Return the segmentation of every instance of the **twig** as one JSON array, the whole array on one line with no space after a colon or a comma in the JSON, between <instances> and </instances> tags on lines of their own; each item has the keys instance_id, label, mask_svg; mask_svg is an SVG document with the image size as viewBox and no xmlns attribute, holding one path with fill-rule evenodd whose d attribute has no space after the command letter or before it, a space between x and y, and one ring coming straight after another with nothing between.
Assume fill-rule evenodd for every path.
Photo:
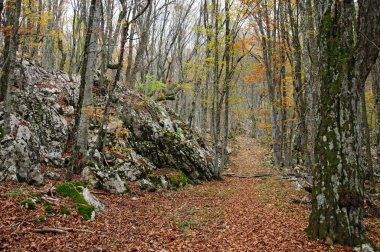
<instances>
[{"instance_id":1,"label":"twig","mask_svg":"<svg viewBox=\"0 0 380 252\"><path fill-rule=\"evenodd\" d=\"M101 192L91 191L92 194L105 195L107 195L108 197L109 193L105 192Z\"/></svg>"},{"instance_id":2,"label":"twig","mask_svg":"<svg viewBox=\"0 0 380 252\"><path fill-rule=\"evenodd\" d=\"M61 234L69 232L66 230L55 228L44 228L42 229L36 229L31 232L35 233L39 233L41 234L50 233L56 233Z\"/></svg>"},{"instance_id":3,"label":"twig","mask_svg":"<svg viewBox=\"0 0 380 252\"><path fill-rule=\"evenodd\" d=\"M65 227L59 227L57 228L65 231L73 231L82 232L95 233L92 231L84 229L80 229Z\"/></svg>"},{"instance_id":4,"label":"twig","mask_svg":"<svg viewBox=\"0 0 380 252\"><path fill-rule=\"evenodd\" d=\"M229 177L246 178L256 178L271 177L274 175L272 174L261 174L245 175L238 175L234 173L226 173L228 174L223 174L223 176Z\"/></svg>"},{"instance_id":5,"label":"twig","mask_svg":"<svg viewBox=\"0 0 380 252\"><path fill-rule=\"evenodd\" d=\"M77 231L78 232L86 232L93 233L92 231L81 229L72 228L64 227L51 228L47 227L48 228L36 229L35 229L31 232L43 234L48 233L52 233L63 234L69 232Z\"/></svg>"}]
</instances>

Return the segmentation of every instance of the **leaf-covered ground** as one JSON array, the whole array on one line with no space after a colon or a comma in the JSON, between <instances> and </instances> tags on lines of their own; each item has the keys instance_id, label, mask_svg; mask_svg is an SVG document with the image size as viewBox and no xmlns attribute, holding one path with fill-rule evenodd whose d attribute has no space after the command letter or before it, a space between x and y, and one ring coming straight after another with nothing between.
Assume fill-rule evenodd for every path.
<instances>
[{"instance_id":1,"label":"leaf-covered ground","mask_svg":"<svg viewBox=\"0 0 380 252\"><path fill-rule=\"evenodd\" d=\"M73 214L65 217L58 213L61 206L70 206L69 199L60 198L52 205L58 214L48 215L42 207L38 205L36 210L26 210L19 202L26 198L25 194L41 191L46 188L21 187L14 183L0 183L0 250L9 251L351 251L352 249L339 246L330 247L315 241L309 241L304 232L307 223L310 206L290 203L291 199L300 199L308 193L297 191L291 182L274 177L262 178L248 178L226 177L221 181L215 181L196 186L188 186L177 191L165 191L146 193L133 188L128 196L119 196L103 194L95 194L99 199L107 205L107 211L98 213L96 221L86 222L72 209ZM266 149L254 139L238 138L238 148L231 159L231 165L228 172L244 175L269 173L276 174L276 172L265 167ZM34 229L45 227L73 227L74 231L63 234L42 234L32 233ZM378 237L379 225L376 219L368 219L369 235L380 246Z\"/></svg>"}]
</instances>

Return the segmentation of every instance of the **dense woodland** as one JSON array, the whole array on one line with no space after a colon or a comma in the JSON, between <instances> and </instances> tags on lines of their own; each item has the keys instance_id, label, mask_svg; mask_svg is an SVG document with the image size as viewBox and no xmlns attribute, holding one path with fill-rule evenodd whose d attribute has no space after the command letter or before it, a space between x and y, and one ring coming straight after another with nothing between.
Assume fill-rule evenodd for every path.
<instances>
[{"instance_id":1,"label":"dense woodland","mask_svg":"<svg viewBox=\"0 0 380 252\"><path fill-rule=\"evenodd\" d=\"M364 220L365 210L369 205L376 208L377 179L380 171L380 0L86 0L0 0L0 43L1 47L0 106L0 140L17 135L12 115L17 114L19 103L15 102L16 90L28 90L28 99L33 99L30 91L20 78L29 74L26 65L38 66L52 76L62 74L67 75L67 83L78 83L78 93L72 105L73 111L67 131L61 139L65 161L59 164L65 181L78 180L95 157L101 168L112 166L107 155L112 155L115 160L124 159L132 149L139 155L147 157L156 168L175 168L183 171L183 175L197 184L203 180L219 180L221 184L226 183L226 176L243 179L235 173L230 173L230 154L235 152L238 137L254 138L269 148L268 169L301 177L303 186L311 192L311 209L305 234L312 240L319 239L329 246L335 244L358 247L363 251L376 251L376 242L371 242L365 232ZM133 132L133 127L141 129L149 123L135 119L136 116L158 118L168 112L174 126L166 126L166 119L151 131ZM109 130L116 118L121 118L122 127L111 141ZM36 182L18 172L15 181L32 183ZM139 102L146 101L141 113L129 108ZM182 143L189 136L194 137L194 144L186 149ZM125 146L123 142L126 134L133 134L133 141ZM203 153L186 163L191 153L198 153L198 148ZM138 145L147 138L158 145ZM124 95L133 101L118 106ZM153 133L161 126L172 133ZM167 142L160 144L154 139L157 134ZM34 129L39 126L25 117ZM162 149L156 156L152 149ZM2 169L7 170L5 160Z\"/></svg>"}]
</instances>

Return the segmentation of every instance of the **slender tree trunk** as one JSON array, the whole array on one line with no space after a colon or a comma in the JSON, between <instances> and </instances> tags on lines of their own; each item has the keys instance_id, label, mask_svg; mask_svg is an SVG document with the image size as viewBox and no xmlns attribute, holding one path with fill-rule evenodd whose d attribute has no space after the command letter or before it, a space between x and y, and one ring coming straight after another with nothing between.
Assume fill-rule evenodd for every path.
<instances>
[{"instance_id":1,"label":"slender tree trunk","mask_svg":"<svg viewBox=\"0 0 380 252\"><path fill-rule=\"evenodd\" d=\"M74 130L73 131L73 136L75 136L75 143L74 147L72 168L69 169L67 175L67 179L70 180L72 176L72 172L76 173L80 173L87 160L88 138L88 130L90 121L93 91L93 83L96 66L96 59L98 48L98 33L96 31L100 24L100 0L91 0L89 20L88 22L84 52L84 58L82 62L80 87L79 98L76 113Z\"/></svg>"},{"instance_id":2,"label":"slender tree trunk","mask_svg":"<svg viewBox=\"0 0 380 252\"><path fill-rule=\"evenodd\" d=\"M274 79L274 72L272 60L273 54L274 46L272 41L276 41L274 34L278 33L277 32L277 28L273 28L272 33L269 26L264 27L264 19L266 23L270 23L269 19L269 15L268 6L261 6L258 10L260 16L264 18L257 20L261 37L261 42L263 54L263 60L265 67L266 71L265 73L267 85L270 107L271 129L272 142L274 165L277 167L281 166L283 162L281 146L281 137L279 123L279 115L278 110L276 104L276 83ZM276 5L275 3L274 9Z\"/></svg>"},{"instance_id":3,"label":"slender tree trunk","mask_svg":"<svg viewBox=\"0 0 380 252\"><path fill-rule=\"evenodd\" d=\"M52 37L53 25L54 14L48 18L47 25L47 33L45 38L43 50L42 55L42 62L43 67L50 70L54 69L54 38ZM47 11L50 13L54 13L56 3L53 1L48 1Z\"/></svg>"},{"instance_id":4,"label":"slender tree trunk","mask_svg":"<svg viewBox=\"0 0 380 252\"><path fill-rule=\"evenodd\" d=\"M304 94L304 84L302 80L302 50L300 41L299 36L298 13L296 17L295 14L294 16L290 0L287 3L291 26L292 30L292 38L293 56L294 64L293 69L294 99L296 104L299 123L300 146L300 150L302 158L305 162L305 166L309 167L310 163L310 159L308 149L308 134L306 120L306 104Z\"/></svg>"},{"instance_id":5,"label":"slender tree trunk","mask_svg":"<svg viewBox=\"0 0 380 252\"><path fill-rule=\"evenodd\" d=\"M39 59L38 58L39 47L42 39L40 38L41 28L42 15L43 5L42 0L39 0L38 3L38 17L37 24L36 33L34 37L34 42L35 44L32 51L32 58L35 60Z\"/></svg>"},{"instance_id":6,"label":"slender tree trunk","mask_svg":"<svg viewBox=\"0 0 380 252\"><path fill-rule=\"evenodd\" d=\"M365 91L363 88L360 93L361 113L362 116L361 121L362 133L364 137L363 138L364 144L365 142L366 158L367 170L366 170L368 181L369 179L370 184L374 185L374 172L372 159L371 148L371 143L369 127L368 123L367 110L366 102L365 97Z\"/></svg>"},{"instance_id":7,"label":"slender tree trunk","mask_svg":"<svg viewBox=\"0 0 380 252\"><path fill-rule=\"evenodd\" d=\"M148 11L146 16L145 17L144 22L142 22L140 39L138 48L136 53L134 66L131 72L130 78L129 78L128 82L128 86L132 87L136 85L137 77L138 72L143 72L143 62L144 54L148 45L150 33L150 29L152 10L152 5L149 5Z\"/></svg>"},{"instance_id":8,"label":"slender tree trunk","mask_svg":"<svg viewBox=\"0 0 380 252\"><path fill-rule=\"evenodd\" d=\"M230 100L230 86L233 73L231 66L231 51L232 37L230 23L231 23L230 8L230 4L231 6L230 0L225 0L225 19L226 17L225 25L225 52L224 56L225 60L225 69L224 90L225 94L224 101L224 135L222 143L222 149L221 162L223 170L226 165L227 165L228 157L227 149L229 132L229 121L230 103L229 98Z\"/></svg>"},{"instance_id":9,"label":"slender tree trunk","mask_svg":"<svg viewBox=\"0 0 380 252\"><path fill-rule=\"evenodd\" d=\"M220 161L221 155L220 128L220 116L219 97L219 0L212 0L213 15L214 29L214 40L213 71L213 83L212 92L211 123L211 130L213 139L214 151L214 168L215 166L214 176L219 179L221 174L220 168L221 169Z\"/></svg>"},{"instance_id":10,"label":"slender tree trunk","mask_svg":"<svg viewBox=\"0 0 380 252\"><path fill-rule=\"evenodd\" d=\"M380 56L379 58L374 66L371 73L372 75L372 91L374 96L374 100L376 111L376 117L377 119L375 128L376 136L376 141L377 159L377 163L376 172L380 172Z\"/></svg>"}]
</instances>

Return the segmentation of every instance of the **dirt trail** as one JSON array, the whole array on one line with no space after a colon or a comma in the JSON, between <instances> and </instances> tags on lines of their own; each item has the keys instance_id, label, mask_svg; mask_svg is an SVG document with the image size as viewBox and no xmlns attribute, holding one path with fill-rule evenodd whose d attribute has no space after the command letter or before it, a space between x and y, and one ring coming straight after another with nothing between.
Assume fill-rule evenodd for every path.
<instances>
[{"instance_id":1,"label":"dirt trail","mask_svg":"<svg viewBox=\"0 0 380 252\"><path fill-rule=\"evenodd\" d=\"M152 193L143 193L133 189L129 196L99 195L99 197L108 207L106 212L99 213L96 220L92 222L85 222L76 216L63 217L59 215L47 218L45 222L38 224L32 221L41 210L29 211L22 208L14 200L0 206L0 247L7 251L176 251L330 251L325 245L307 239L304 230L307 226L309 206L289 203L290 199L303 197L305 193L297 191L290 182L273 177L265 178L246 178L226 177L221 181L215 181L196 186L188 186L178 191L164 191ZM236 142L239 147L231 158L230 172L241 174L275 173L265 167L265 157L268 152L266 148L254 139L239 137ZM43 226L54 227L60 226L73 227L89 231L55 235L49 234L36 234L29 232L34 228ZM334 251L347 251L340 247L335 247Z\"/></svg>"}]
</instances>

